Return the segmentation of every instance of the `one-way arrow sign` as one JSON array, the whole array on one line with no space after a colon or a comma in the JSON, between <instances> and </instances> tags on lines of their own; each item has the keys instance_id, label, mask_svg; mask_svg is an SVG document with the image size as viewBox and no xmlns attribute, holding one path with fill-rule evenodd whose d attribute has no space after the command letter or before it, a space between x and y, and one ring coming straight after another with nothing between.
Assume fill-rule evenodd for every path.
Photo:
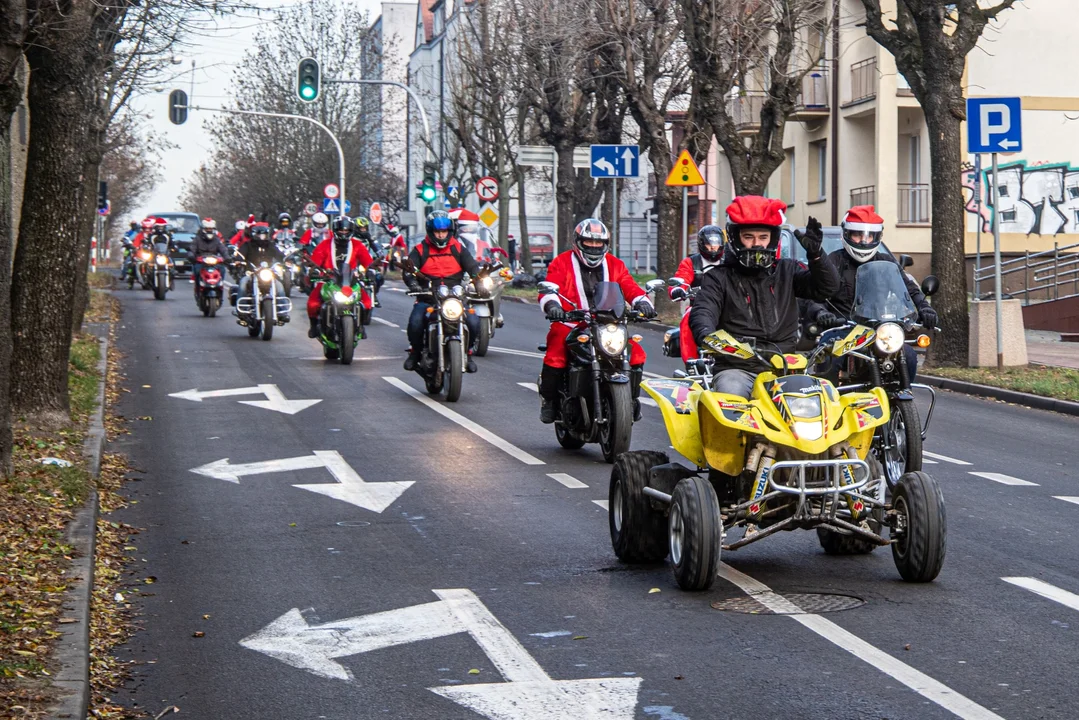
<instances>
[{"instance_id":1,"label":"one-way arrow sign","mask_svg":"<svg viewBox=\"0 0 1079 720\"><path fill-rule=\"evenodd\" d=\"M243 476L325 467L337 479L337 484L324 483L316 484L299 484L294 487L325 495L379 513L384 512L414 481L375 482L369 483L364 481L337 451L315 451L312 455L242 464L230 464L228 457L190 470L194 473L237 484Z\"/></svg>"},{"instance_id":2,"label":"one-way arrow sign","mask_svg":"<svg viewBox=\"0 0 1079 720\"><path fill-rule=\"evenodd\" d=\"M492 720L564 720L568 718L627 720L634 717L641 678L600 678L562 681L552 679L516 639L471 591L464 589L433 590L440 601L310 626L296 608L291 610L266 627L241 641L241 645L322 677L352 681L355 676L335 659L422 640L467 633L477 642L507 682L434 687L429 690Z\"/></svg>"},{"instance_id":3,"label":"one-way arrow sign","mask_svg":"<svg viewBox=\"0 0 1079 720\"><path fill-rule=\"evenodd\" d=\"M239 401L240 403L275 411L290 415L295 414L321 401L320 399L288 400L275 384L261 384L254 387L238 388L209 391L199 391L198 388L170 394L170 397L200 402L207 398L212 398L260 394L264 394L267 400L255 400Z\"/></svg>"}]
</instances>

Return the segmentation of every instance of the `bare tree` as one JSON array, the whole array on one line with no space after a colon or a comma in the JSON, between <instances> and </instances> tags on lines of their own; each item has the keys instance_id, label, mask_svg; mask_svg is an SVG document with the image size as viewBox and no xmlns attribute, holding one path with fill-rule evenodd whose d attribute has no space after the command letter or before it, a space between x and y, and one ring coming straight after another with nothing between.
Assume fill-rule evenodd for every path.
<instances>
[{"instance_id":1,"label":"bare tree","mask_svg":"<svg viewBox=\"0 0 1079 720\"><path fill-rule=\"evenodd\" d=\"M961 122L966 119L963 82L967 54L973 49L986 26L1002 12L1013 6L1016 0L1003 0L991 5L974 0L946 3L935 0L897 0L895 13L886 18L879 0L861 0L866 10L867 33L894 56L898 70L904 75L923 110L929 135L932 188L932 271L941 281L940 293L934 297L933 305L938 312L943 334L934 356L941 364L966 365L968 361L968 339L969 325L964 246L964 201L960 184L956 182L962 164Z\"/></svg>"},{"instance_id":2,"label":"bare tree","mask_svg":"<svg viewBox=\"0 0 1079 720\"><path fill-rule=\"evenodd\" d=\"M803 77L820 62L824 46L823 35L826 26L826 0L678 0L689 65L694 75L695 103L691 109L697 116L700 128L710 129L725 152L731 171L736 194L763 194L771 175L784 161L783 136L788 117L793 113L803 91ZM736 108L757 124L757 130L747 137L743 132L741 118L731 117Z\"/></svg>"}]
</instances>

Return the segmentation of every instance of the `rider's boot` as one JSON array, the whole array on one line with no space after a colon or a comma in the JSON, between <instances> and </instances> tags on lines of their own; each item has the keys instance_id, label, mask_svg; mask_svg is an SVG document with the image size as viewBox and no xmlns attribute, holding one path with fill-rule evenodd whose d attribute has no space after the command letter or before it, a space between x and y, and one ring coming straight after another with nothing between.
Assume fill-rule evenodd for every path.
<instances>
[{"instance_id":1,"label":"rider's boot","mask_svg":"<svg viewBox=\"0 0 1079 720\"><path fill-rule=\"evenodd\" d=\"M309 317L309 321L310 325L308 332L308 337L312 339L318 338L319 334L319 317Z\"/></svg>"},{"instance_id":2,"label":"rider's boot","mask_svg":"<svg viewBox=\"0 0 1079 720\"><path fill-rule=\"evenodd\" d=\"M404 362L403 368L407 371L414 371L420 359L420 353L410 349L408 356Z\"/></svg>"},{"instance_id":3,"label":"rider's boot","mask_svg":"<svg viewBox=\"0 0 1079 720\"><path fill-rule=\"evenodd\" d=\"M544 364L542 368L538 383L538 387L541 400L540 418L542 423L549 424L555 422L557 416L558 398L559 392L566 370L562 368L557 368Z\"/></svg>"},{"instance_id":4,"label":"rider's boot","mask_svg":"<svg viewBox=\"0 0 1079 720\"><path fill-rule=\"evenodd\" d=\"M633 419L635 423L642 419L641 404L640 400L641 384L643 376L643 365L639 365L631 366L630 371L631 396L633 400Z\"/></svg>"},{"instance_id":5,"label":"rider's boot","mask_svg":"<svg viewBox=\"0 0 1079 720\"><path fill-rule=\"evenodd\" d=\"M470 348L467 355L465 369L466 373L473 373L477 372L477 366L473 358L471 348Z\"/></svg>"}]
</instances>

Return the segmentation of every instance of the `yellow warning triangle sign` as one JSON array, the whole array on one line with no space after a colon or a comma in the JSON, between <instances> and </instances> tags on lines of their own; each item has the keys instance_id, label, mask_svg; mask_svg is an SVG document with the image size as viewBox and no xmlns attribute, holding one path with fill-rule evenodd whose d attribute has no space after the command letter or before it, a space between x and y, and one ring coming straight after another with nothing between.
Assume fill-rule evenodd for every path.
<instances>
[{"instance_id":1,"label":"yellow warning triangle sign","mask_svg":"<svg viewBox=\"0 0 1079 720\"><path fill-rule=\"evenodd\" d=\"M688 150L683 150L676 161L666 180L666 186L697 186L704 185L705 182L697 166L689 154Z\"/></svg>"}]
</instances>

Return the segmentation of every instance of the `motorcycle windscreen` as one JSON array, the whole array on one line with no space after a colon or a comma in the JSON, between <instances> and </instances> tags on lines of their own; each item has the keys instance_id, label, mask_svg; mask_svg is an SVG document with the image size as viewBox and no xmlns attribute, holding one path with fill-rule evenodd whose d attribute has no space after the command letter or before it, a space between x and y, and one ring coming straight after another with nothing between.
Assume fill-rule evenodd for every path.
<instances>
[{"instance_id":1,"label":"motorcycle windscreen","mask_svg":"<svg viewBox=\"0 0 1079 720\"><path fill-rule=\"evenodd\" d=\"M598 282L593 293L592 309L597 312L610 314L617 320L622 318L626 310L624 297L620 286L613 282Z\"/></svg>"},{"instance_id":2,"label":"motorcycle windscreen","mask_svg":"<svg viewBox=\"0 0 1079 720\"><path fill-rule=\"evenodd\" d=\"M154 251L159 254L166 255L168 254L168 242L155 242L154 247Z\"/></svg>"},{"instance_id":3,"label":"motorcycle windscreen","mask_svg":"<svg viewBox=\"0 0 1079 720\"><path fill-rule=\"evenodd\" d=\"M865 263L858 268L856 279L856 291L850 319L860 323L901 322L905 320L917 320L918 311L907 290L901 270L897 264L889 260L879 260Z\"/></svg>"},{"instance_id":4,"label":"motorcycle windscreen","mask_svg":"<svg viewBox=\"0 0 1079 720\"><path fill-rule=\"evenodd\" d=\"M343 287L352 285L352 273L350 265L346 257L341 255L338 265L338 273L340 277L340 285Z\"/></svg>"}]
</instances>

